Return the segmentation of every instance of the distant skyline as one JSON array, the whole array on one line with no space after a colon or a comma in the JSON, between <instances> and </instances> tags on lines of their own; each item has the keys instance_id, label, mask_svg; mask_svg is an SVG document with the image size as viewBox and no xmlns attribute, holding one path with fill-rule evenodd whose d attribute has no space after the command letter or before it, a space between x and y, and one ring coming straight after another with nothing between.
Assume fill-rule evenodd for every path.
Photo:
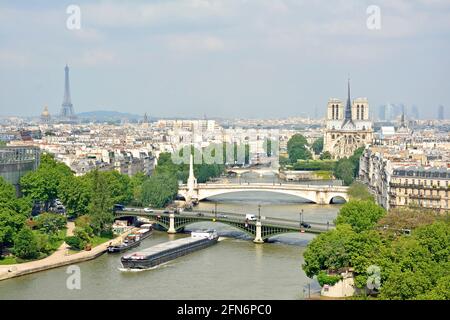
<instances>
[{"instance_id":1,"label":"distant skyline","mask_svg":"<svg viewBox=\"0 0 450 320\"><path fill-rule=\"evenodd\" d=\"M72 104L76 113L98 110L107 110L162 117L282 118L304 115L323 116L329 98L346 99L347 77L351 78L352 98L368 97L372 115L377 116L379 106L389 104L403 104L408 108L416 106L421 118L437 118L438 105L443 105L448 119L450 102L450 0L382 0L378 1L344 0L331 1L277 0L164 0L123 2L119 1L93 1L57 2L49 0L18 2L0 0L0 116L38 116L47 104L51 115L59 114L64 93L64 66L69 65ZM65 23L70 16L65 9L72 4L78 5L81 11L81 30L69 30ZM380 30L371 30L365 25L369 15L366 11L370 5L380 6Z\"/></svg>"}]
</instances>

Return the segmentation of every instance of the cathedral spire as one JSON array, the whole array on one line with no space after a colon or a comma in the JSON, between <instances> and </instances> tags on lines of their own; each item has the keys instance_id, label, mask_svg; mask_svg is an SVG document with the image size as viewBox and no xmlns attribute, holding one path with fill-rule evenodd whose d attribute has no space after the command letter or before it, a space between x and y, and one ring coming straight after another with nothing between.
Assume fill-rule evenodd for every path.
<instances>
[{"instance_id":1,"label":"cathedral spire","mask_svg":"<svg viewBox=\"0 0 450 320\"><path fill-rule=\"evenodd\" d=\"M345 122L350 121L351 121L352 117L351 112L351 105L350 88L350 79L348 79L348 94L346 106L345 113Z\"/></svg>"}]
</instances>

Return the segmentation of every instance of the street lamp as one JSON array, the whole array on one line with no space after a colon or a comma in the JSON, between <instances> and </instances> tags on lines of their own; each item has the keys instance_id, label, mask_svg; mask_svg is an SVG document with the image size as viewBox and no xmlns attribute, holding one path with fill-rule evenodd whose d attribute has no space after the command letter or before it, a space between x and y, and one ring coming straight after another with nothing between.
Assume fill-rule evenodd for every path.
<instances>
[{"instance_id":1,"label":"street lamp","mask_svg":"<svg viewBox=\"0 0 450 320\"><path fill-rule=\"evenodd\" d=\"M300 226L302 226L303 222L303 215L304 211L302 208L300 214L299 212L300 218Z\"/></svg>"},{"instance_id":2,"label":"street lamp","mask_svg":"<svg viewBox=\"0 0 450 320\"><path fill-rule=\"evenodd\" d=\"M261 210L261 206L262 205L258 204L258 220L261 221L261 214L260 216Z\"/></svg>"},{"instance_id":3,"label":"street lamp","mask_svg":"<svg viewBox=\"0 0 450 320\"><path fill-rule=\"evenodd\" d=\"M214 202L215 206L215 211L214 209L215 213L215 217L217 220L217 202Z\"/></svg>"}]
</instances>

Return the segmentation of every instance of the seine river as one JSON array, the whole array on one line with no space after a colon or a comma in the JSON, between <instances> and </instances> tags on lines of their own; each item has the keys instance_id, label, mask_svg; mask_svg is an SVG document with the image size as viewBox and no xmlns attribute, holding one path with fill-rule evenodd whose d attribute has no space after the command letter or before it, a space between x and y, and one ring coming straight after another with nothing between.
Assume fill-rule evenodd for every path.
<instances>
[{"instance_id":1,"label":"seine river","mask_svg":"<svg viewBox=\"0 0 450 320\"><path fill-rule=\"evenodd\" d=\"M105 254L94 260L78 264L81 271L81 289L67 290L66 280L70 276L66 272L67 266L0 282L0 299L232 299L304 299L308 294L309 287L312 294L320 289L316 281L307 278L301 268L303 261L303 253L307 244L314 236L310 234L300 233L282 235L272 238L272 243L255 244L239 231L225 225L210 222L191 225L189 229L208 226L216 228L225 239L214 246L177 259L155 269L137 272L120 272L120 255ZM218 211L253 213L257 214L259 204L261 207L261 215L266 216L299 219L299 212L304 209L304 221L317 222L333 222L340 205L317 205L299 202L298 198L271 193L248 192L225 195L199 204L199 209L212 210L217 202ZM153 235L144 241L135 251L163 242L186 236L186 234L169 235L165 232L155 231Z\"/></svg>"}]
</instances>

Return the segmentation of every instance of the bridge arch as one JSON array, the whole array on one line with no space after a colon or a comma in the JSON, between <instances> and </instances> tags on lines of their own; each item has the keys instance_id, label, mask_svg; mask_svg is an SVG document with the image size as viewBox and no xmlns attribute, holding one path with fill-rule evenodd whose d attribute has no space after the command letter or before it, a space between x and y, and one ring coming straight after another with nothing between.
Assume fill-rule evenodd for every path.
<instances>
[{"instance_id":1,"label":"bridge arch","mask_svg":"<svg viewBox=\"0 0 450 320\"><path fill-rule=\"evenodd\" d=\"M288 195L303 199L312 203L316 203L316 196L315 192L304 192L292 190L274 189L263 189L253 188L255 189L249 188L241 189L235 188L237 189L210 189L200 190L198 196L197 200L199 201L216 196L220 195L233 193L252 192L256 192L260 193L265 192L281 194Z\"/></svg>"},{"instance_id":2,"label":"bridge arch","mask_svg":"<svg viewBox=\"0 0 450 320\"><path fill-rule=\"evenodd\" d=\"M330 204L335 204L346 203L347 201L347 199L341 195L335 195L337 196L330 197L329 201L327 202Z\"/></svg>"}]
</instances>

